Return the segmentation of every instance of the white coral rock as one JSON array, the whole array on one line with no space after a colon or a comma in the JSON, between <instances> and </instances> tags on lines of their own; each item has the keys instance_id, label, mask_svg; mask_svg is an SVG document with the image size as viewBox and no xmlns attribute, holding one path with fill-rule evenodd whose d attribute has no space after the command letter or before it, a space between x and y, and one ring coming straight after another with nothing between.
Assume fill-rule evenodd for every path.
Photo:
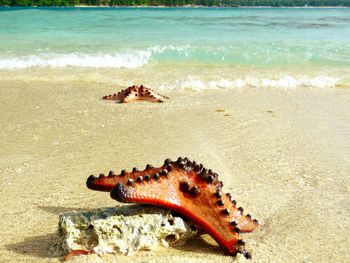
<instances>
[{"instance_id":1,"label":"white coral rock","mask_svg":"<svg viewBox=\"0 0 350 263\"><path fill-rule=\"evenodd\" d=\"M80 249L93 251L99 254L108 253L121 253L130 255L139 250L151 250L160 246L179 245L183 244L190 238L196 235L196 230L192 223L186 222L180 217L171 215L171 211L159 207L140 205L128 205L115 208L101 208L94 210L82 212L68 212L64 213L59 216L58 232L58 240L50 250L56 254L64 255L71 251Z\"/></svg>"}]
</instances>

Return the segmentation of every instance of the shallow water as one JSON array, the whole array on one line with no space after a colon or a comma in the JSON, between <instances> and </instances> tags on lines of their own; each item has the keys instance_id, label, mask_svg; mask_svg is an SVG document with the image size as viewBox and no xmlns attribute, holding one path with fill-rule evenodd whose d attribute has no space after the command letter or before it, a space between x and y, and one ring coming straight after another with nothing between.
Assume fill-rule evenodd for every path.
<instances>
[{"instance_id":1,"label":"shallow water","mask_svg":"<svg viewBox=\"0 0 350 263\"><path fill-rule=\"evenodd\" d=\"M27 69L27 73L38 69L59 68L68 69L69 75L81 68L90 68L102 72L99 76L101 81L107 81L106 76L114 75L120 84L137 80L167 89L190 88L196 89L242 87L278 87L293 88L302 86L324 88L349 85L350 57L350 8L243 8L50 8L0 8L0 49L0 71ZM145 69L149 74L144 77Z\"/></svg>"}]
</instances>

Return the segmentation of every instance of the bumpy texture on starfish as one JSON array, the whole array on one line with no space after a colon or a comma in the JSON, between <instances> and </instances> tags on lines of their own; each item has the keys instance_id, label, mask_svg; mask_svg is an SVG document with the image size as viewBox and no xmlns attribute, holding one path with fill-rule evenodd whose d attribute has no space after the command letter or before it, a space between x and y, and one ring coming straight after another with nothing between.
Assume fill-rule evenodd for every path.
<instances>
[{"instance_id":1,"label":"bumpy texture on starfish","mask_svg":"<svg viewBox=\"0 0 350 263\"><path fill-rule=\"evenodd\" d=\"M124 103L130 102L138 100L143 100L153 102L162 102L165 100L163 99L168 99L168 97L158 94L151 89L143 86L144 85L138 86L133 85L121 91L116 94L111 95L107 95L102 98L105 100L119 100L119 102Z\"/></svg>"},{"instance_id":2,"label":"bumpy texture on starfish","mask_svg":"<svg viewBox=\"0 0 350 263\"><path fill-rule=\"evenodd\" d=\"M111 170L107 176L100 174L99 178L92 175L87 179L87 188L94 190L111 192L111 197L118 201L128 203L142 203L155 205L170 209L177 212L190 219L200 228L212 236L225 251L227 253L231 255L236 255L236 253L243 253L245 257L250 258L250 253L243 248L245 243L239 236L239 232L250 232L256 229L259 225L257 220L253 220L249 214L243 216L243 208L236 206L236 201L231 199L231 194L225 194L222 190L223 183L218 180L218 175L211 170L207 170L202 165L188 159L179 157L176 162L166 159L163 165L159 168L155 168L148 164L144 170L140 171L135 167L130 173L123 170L118 176Z\"/></svg>"}]
</instances>

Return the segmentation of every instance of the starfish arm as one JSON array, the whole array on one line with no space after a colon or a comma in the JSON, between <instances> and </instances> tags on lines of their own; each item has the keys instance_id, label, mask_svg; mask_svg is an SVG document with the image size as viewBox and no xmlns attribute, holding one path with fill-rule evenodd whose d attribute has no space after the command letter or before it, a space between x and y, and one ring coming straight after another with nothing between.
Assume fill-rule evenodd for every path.
<instances>
[{"instance_id":1,"label":"starfish arm","mask_svg":"<svg viewBox=\"0 0 350 263\"><path fill-rule=\"evenodd\" d=\"M130 90L127 89L123 90L117 93L108 95L102 97L103 100L117 100L119 101L123 99L126 95L127 93L128 95L129 91Z\"/></svg>"}]
</instances>

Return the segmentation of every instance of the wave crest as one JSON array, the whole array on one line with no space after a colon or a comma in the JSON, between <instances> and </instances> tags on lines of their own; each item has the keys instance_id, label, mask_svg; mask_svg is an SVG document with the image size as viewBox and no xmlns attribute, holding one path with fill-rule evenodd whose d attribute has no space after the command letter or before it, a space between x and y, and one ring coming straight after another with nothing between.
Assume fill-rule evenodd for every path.
<instances>
[{"instance_id":1,"label":"wave crest","mask_svg":"<svg viewBox=\"0 0 350 263\"><path fill-rule=\"evenodd\" d=\"M301 87L322 88L335 88L338 83L338 79L326 76L318 76L310 77L304 76L300 77L286 76L277 79L250 77L231 79L231 80L222 78L220 79L205 81L188 76L186 79L178 80L160 86L160 90L161 89L169 90L167 89L182 90L186 89L195 90L218 89L243 88L277 88L288 89Z\"/></svg>"},{"instance_id":2,"label":"wave crest","mask_svg":"<svg viewBox=\"0 0 350 263\"><path fill-rule=\"evenodd\" d=\"M152 51L148 50L135 52L111 54L83 54L79 53L63 54L47 54L31 55L20 57L6 58L0 59L0 69L20 69L36 67L42 67L40 68L49 67L55 68L72 67L97 68L137 68L147 64L152 55Z\"/></svg>"},{"instance_id":3,"label":"wave crest","mask_svg":"<svg viewBox=\"0 0 350 263\"><path fill-rule=\"evenodd\" d=\"M71 67L94 68L138 68L150 63L150 61L158 63L185 63L221 65L252 66L279 66L324 65L345 66L349 65L350 48L339 45L336 49L332 46L326 46L320 51L311 49L309 45L295 46L285 45L282 43L270 43L269 45L265 44L248 45L222 46L216 47L208 45L192 45L188 44L178 45L155 45L150 47L122 49L114 52L108 51L93 53L85 52L59 53L51 52L32 54L20 56L17 54L12 53L0 56L0 69L20 69L36 67L47 67L56 68Z\"/></svg>"},{"instance_id":4,"label":"wave crest","mask_svg":"<svg viewBox=\"0 0 350 263\"><path fill-rule=\"evenodd\" d=\"M158 54L162 54L168 51L173 52L182 56L188 56L187 50L191 47L189 45L179 46L167 45L169 46L161 46L157 45L146 49L136 50L124 50L114 54L102 53L91 54L78 52L62 54L58 53L42 53L24 56L0 57L0 69L21 69L38 67L39 68L43 68L47 67L54 68L75 67L88 68L138 68L148 64L154 55Z\"/></svg>"}]
</instances>

